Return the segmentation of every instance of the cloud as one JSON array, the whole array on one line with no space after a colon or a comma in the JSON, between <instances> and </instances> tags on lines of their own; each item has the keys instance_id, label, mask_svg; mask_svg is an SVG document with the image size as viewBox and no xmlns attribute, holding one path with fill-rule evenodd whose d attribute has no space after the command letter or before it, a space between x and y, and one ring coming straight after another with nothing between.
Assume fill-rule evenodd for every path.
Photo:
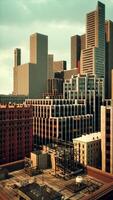
<instances>
[{"instance_id":1,"label":"cloud","mask_svg":"<svg viewBox=\"0 0 113 200\"><path fill-rule=\"evenodd\" d=\"M81 2L80 0L29 0L1 0L0 2L0 24L5 24L5 25L9 24L25 26L30 26L32 22L38 21L45 22L57 22L66 21L70 23L75 23L79 21L80 23L84 23L85 21L85 14L90 11L96 8L97 0L94 0L89 3L89 0L85 0ZM110 15L113 18L112 9L113 11L113 0L102 0L103 3L106 3L107 16L109 19Z\"/></svg>"},{"instance_id":2,"label":"cloud","mask_svg":"<svg viewBox=\"0 0 113 200\"><path fill-rule=\"evenodd\" d=\"M29 37L31 33L37 32L42 33L48 35L49 49L49 53L55 53L55 59L57 60L59 59L68 60L68 65L70 58L70 37L75 34L83 34L85 31L85 23L86 13L96 9L97 0L94 0L89 3L89 0L82 0L84 1L76 0L0 0L0 50L0 92L4 90L4 91L8 92L10 87L12 91L13 73L12 74L13 66L13 49L17 47L22 48L22 63L29 62ZM113 20L113 0L102 0L103 3L106 3L106 16L112 20Z\"/></svg>"},{"instance_id":3,"label":"cloud","mask_svg":"<svg viewBox=\"0 0 113 200\"><path fill-rule=\"evenodd\" d=\"M88 0L83 1L81 7L81 3L77 0L36 0L38 1L30 0L18 0L20 1L14 0L1 0L0 3L0 23L3 24L8 24L6 23L14 24L18 24L16 23L23 25L27 24L26 25L30 24L33 21L39 20L40 21L61 21L65 20L69 22L78 21L78 20L82 22L83 22L83 17L80 16L85 16L84 14L86 13L88 4L90 8L93 7L89 5L93 5L96 3L89 4L89 2Z\"/></svg>"}]
</instances>

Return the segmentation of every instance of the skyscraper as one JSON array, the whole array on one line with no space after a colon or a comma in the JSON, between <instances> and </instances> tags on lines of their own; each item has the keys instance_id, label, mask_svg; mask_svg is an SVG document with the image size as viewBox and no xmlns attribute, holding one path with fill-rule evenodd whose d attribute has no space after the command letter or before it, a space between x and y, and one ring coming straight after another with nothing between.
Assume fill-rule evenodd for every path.
<instances>
[{"instance_id":1,"label":"skyscraper","mask_svg":"<svg viewBox=\"0 0 113 200\"><path fill-rule=\"evenodd\" d=\"M112 78L111 85L112 83L111 88L111 97L113 100L113 70L112 68L111 75L111 80Z\"/></svg>"},{"instance_id":2,"label":"skyscraper","mask_svg":"<svg viewBox=\"0 0 113 200\"><path fill-rule=\"evenodd\" d=\"M75 35L71 37L71 69L76 68L78 68L79 73L80 71L80 62L81 50L84 49L85 49L86 43L86 34L84 34L80 36L79 35Z\"/></svg>"},{"instance_id":3,"label":"skyscraper","mask_svg":"<svg viewBox=\"0 0 113 200\"><path fill-rule=\"evenodd\" d=\"M97 9L94 11L87 14L86 29L86 48L82 50L81 51L81 56L80 69L81 74L86 73L91 74L95 74L100 77L104 77L105 71L105 30L104 26L105 22L105 5L100 2L98 2Z\"/></svg>"},{"instance_id":4,"label":"skyscraper","mask_svg":"<svg viewBox=\"0 0 113 200\"><path fill-rule=\"evenodd\" d=\"M80 62L80 58L81 44L80 36L79 35L75 35L71 37L71 69L76 68L79 66Z\"/></svg>"},{"instance_id":5,"label":"skyscraper","mask_svg":"<svg viewBox=\"0 0 113 200\"><path fill-rule=\"evenodd\" d=\"M48 47L48 37L44 35L37 33L30 35L30 63L20 65L20 52L17 48L15 51L14 73L14 89L13 94L16 95L26 95L30 97L31 98L41 98L44 92L46 92L47 88L47 65Z\"/></svg>"},{"instance_id":6,"label":"skyscraper","mask_svg":"<svg viewBox=\"0 0 113 200\"><path fill-rule=\"evenodd\" d=\"M110 21L106 21L105 25L106 41L106 59L105 74L105 94L106 98L111 98L111 71L113 68L113 22L109 20Z\"/></svg>"}]
</instances>

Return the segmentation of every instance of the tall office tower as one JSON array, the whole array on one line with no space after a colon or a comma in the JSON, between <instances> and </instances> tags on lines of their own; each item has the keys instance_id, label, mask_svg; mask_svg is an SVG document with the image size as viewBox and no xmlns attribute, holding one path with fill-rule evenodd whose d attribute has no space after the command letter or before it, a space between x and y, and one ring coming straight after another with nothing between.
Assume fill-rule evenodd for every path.
<instances>
[{"instance_id":1,"label":"tall office tower","mask_svg":"<svg viewBox=\"0 0 113 200\"><path fill-rule=\"evenodd\" d=\"M112 56L113 52L113 22L111 21L106 21L105 25L106 41L106 59L105 74L105 97L110 99L111 97L111 71L113 68L113 54Z\"/></svg>"},{"instance_id":2,"label":"tall office tower","mask_svg":"<svg viewBox=\"0 0 113 200\"><path fill-rule=\"evenodd\" d=\"M93 132L93 115L91 114L86 114L86 112L85 105L77 102L78 101L73 100L57 99L28 99L25 101L27 105L28 104L33 106L33 125L34 143L36 147L39 145L43 145L55 143L66 142L72 142L72 139L80 136L83 134L88 134Z\"/></svg>"},{"instance_id":3,"label":"tall office tower","mask_svg":"<svg viewBox=\"0 0 113 200\"><path fill-rule=\"evenodd\" d=\"M80 58L81 44L81 40L79 35L75 35L71 37L71 69L75 68L79 68L80 62Z\"/></svg>"},{"instance_id":4,"label":"tall office tower","mask_svg":"<svg viewBox=\"0 0 113 200\"><path fill-rule=\"evenodd\" d=\"M111 102L111 105L106 106L102 106L101 109L101 127L102 143L101 141L102 147L102 169L103 171L113 173L113 99Z\"/></svg>"},{"instance_id":5,"label":"tall office tower","mask_svg":"<svg viewBox=\"0 0 113 200\"><path fill-rule=\"evenodd\" d=\"M49 54L48 57L48 79L50 79L54 78L53 69L53 64L54 56L51 54Z\"/></svg>"},{"instance_id":6,"label":"tall office tower","mask_svg":"<svg viewBox=\"0 0 113 200\"><path fill-rule=\"evenodd\" d=\"M13 104L6 104L4 105L0 105L0 164L8 163L11 162L26 158L24 157L26 156L30 156L30 152L32 151L33 143L33 111L31 106L26 105L22 104L23 105Z\"/></svg>"},{"instance_id":7,"label":"tall office tower","mask_svg":"<svg viewBox=\"0 0 113 200\"><path fill-rule=\"evenodd\" d=\"M92 12L87 14L86 31L86 48L82 50L81 51L80 71L81 74L86 74L84 73L91 74L95 74L100 77L104 77L105 71L105 27L105 5L100 2L98 2L97 8L96 10Z\"/></svg>"},{"instance_id":8,"label":"tall office tower","mask_svg":"<svg viewBox=\"0 0 113 200\"><path fill-rule=\"evenodd\" d=\"M37 33L30 35L30 63L14 66L14 88L13 95L25 95L30 97L31 98L41 98L43 94L43 93L47 91L47 65L48 47L48 37L44 35ZM18 62L16 62L16 64L21 64Z\"/></svg>"},{"instance_id":9,"label":"tall office tower","mask_svg":"<svg viewBox=\"0 0 113 200\"><path fill-rule=\"evenodd\" d=\"M113 70L112 68L111 77L112 80L111 85L112 83L111 88L111 97L113 101Z\"/></svg>"},{"instance_id":10,"label":"tall office tower","mask_svg":"<svg viewBox=\"0 0 113 200\"><path fill-rule=\"evenodd\" d=\"M99 78L95 75L83 75L77 74L79 75L71 76L73 77L69 80L65 80L63 87L63 98L70 99L74 99L81 100L85 101L87 112L87 113L92 114L93 114L94 118L94 132L96 131L100 131L100 107L104 101L104 80L103 78Z\"/></svg>"}]
</instances>

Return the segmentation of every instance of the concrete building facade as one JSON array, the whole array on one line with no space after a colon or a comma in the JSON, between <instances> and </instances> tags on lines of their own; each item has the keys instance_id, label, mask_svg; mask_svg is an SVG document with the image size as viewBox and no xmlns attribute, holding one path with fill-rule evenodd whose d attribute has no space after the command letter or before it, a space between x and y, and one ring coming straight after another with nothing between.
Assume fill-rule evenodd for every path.
<instances>
[{"instance_id":1,"label":"concrete building facade","mask_svg":"<svg viewBox=\"0 0 113 200\"><path fill-rule=\"evenodd\" d=\"M101 162L101 133L99 132L97 133L93 133L86 135L82 135L84 136L74 139L73 138L74 150L75 154L75 158L77 161L78 162L82 164L87 166L88 165L93 167L100 168Z\"/></svg>"},{"instance_id":2,"label":"concrete building facade","mask_svg":"<svg viewBox=\"0 0 113 200\"><path fill-rule=\"evenodd\" d=\"M66 61L54 61L53 64L53 73L60 71L66 70Z\"/></svg>"},{"instance_id":3,"label":"concrete building facade","mask_svg":"<svg viewBox=\"0 0 113 200\"><path fill-rule=\"evenodd\" d=\"M105 97L110 99L111 97L111 85L112 87L111 83L112 85L111 75L111 71L113 68L113 54L112 56L113 48L113 22L109 20L110 21L106 21L105 26L106 42L106 59L105 74Z\"/></svg>"},{"instance_id":4,"label":"concrete building facade","mask_svg":"<svg viewBox=\"0 0 113 200\"><path fill-rule=\"evenodd\" d=\"M30 97L31 98L41 98L43 93L47 91L47 64L48 46L48 37L44 35L37 33L30 35L30 63L25 64L21 65L16 65L21 63L18 61L20 57L19 51L15 50L15 62L13 63L17 64L14 66L14 89L13 94L16 95L25 95Z\"/></svg>"},{"instance_id":5,"label":"concrete building facade","mask_svg":"<svg viewBox=\"0 0 113 200\"><path fill-rule=\"evenodd\" d=\"M39 100L28 99L27 101L26 99L26 104L34 106L33 107L33 127L34 139L34 143L36 147L39 145L44 145L61 142L72 142L72 139L80 136L83 134L87 134L93 132L93 115L91 114L86 114L85 105L81 104L78 104L75 100L55 99L45 99Z\"/></svg>"},{"instance_id":6,"label":"concrete building facade","mask_svg":"<svg viewBox=\"0 0 113 200\"><path fill-rule=\"evenodd\" d=\"M50 79L54 78L53 69L53 64L54 58L53 54L49 54L48 57L48 79Z\"/></svg>"},{"instance_id":7,"label":"concrete building facade","mask_svg":"<svg viewBox=\"0 0 113 200\"><path fill-rule=\"evenodd\" d=\"M83 75L77 74L79 75L71 76L73 77L69 80L67 80L64 82L63 89L63 98L68 99L73 99L80 100L84 102L85 102L87 115L88 114L93 114L94 118L94 132L96 131L100 131L100 107L104 101L104 80L103 78L99 78L95 75Z\"/></svg>"},{"instance_id":8,"label":"concrete building facade","mask_svg":"<svg viewBox=\"0 0 113 200\"><path fill-rule=\"evenodd\" d=\"M81 74L87 73L88 74L95 74L100 77L104 77L105 75L105 30L104 26L105 22L105 5L100 2L98 2L96 10L87 14L86 29L86 48L82 50L81 51L80 71Z\"/></svg>"},{"instance_id":9,"label":"concrete building facade","mask_svg":"<svg viewBox=\"0 0 113 200\"><path fill-rule=\"evenodd\" d=\"M67 62L63 60L59 61L54 61L54 55L53 54L49 54L48 57L48 79L51 79L55 77L55 73L57 72L61 72L65 70L66 70L67 66Z\"/></svg>"},{"instance_id":10,"label":"concrete building facade","mask_svg":"<svg viewBox=\"0 0 113 200\"><path fill-rule=\"evenodd\" d=\"M111 81L112 79L111 84L111 97L113 100L113 70L112 68L111 75Z\"/></svg>"}]
</instances>

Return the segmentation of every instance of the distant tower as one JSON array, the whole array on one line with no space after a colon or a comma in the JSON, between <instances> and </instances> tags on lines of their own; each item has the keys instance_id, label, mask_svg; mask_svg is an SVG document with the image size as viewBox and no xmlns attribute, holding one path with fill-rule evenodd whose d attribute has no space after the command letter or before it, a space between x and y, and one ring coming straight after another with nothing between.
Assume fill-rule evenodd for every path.
<instances>
[{"instance_id":1,"label":"distant tower","mask_svg":"<svg viewBox=\"0 0 113 200\"><path fill-rule=\"evenodd\" d=\"M71 69L76 68L78 68L78 66L80 62L80 58L81 44L80 36L79 35L75 35L71 37Z\"/></svg>"},{"instance_id":2,"label":"distant tower","mask_svg":"<svg viewBox=\"0 0 113 200\"><path fill-rule=\"evenodd\" d=\"M111 75L111 81L112 79L111 84L111 98L113 101L113 70L112 68Z\"/></svg>"},{"instance_id":3,"label":"distant tower","mask_svg":"<svg viewBox=\"0 0 113 200\"><path fill-rule=\"evenodd\" d=\"M100 2L99 1L97 7L96 11L91 12L87 14L86 29L86 48L81 51L81 60L80 64L81 74L87 73L90 74L95 74L100 77L104 77L105 73L105 27L104 29L105 21L105 5Z\"/></svg>"},{"instance_id":4,"label":"distant tower","mask_svg":"<svg viewBox=\"0 0 113 200\"><path fill-rule=\"evenodd\" d=\"M48 57L48 79L54 78L53 69L53 62L54 58L53 54L49 54Z\"/></svg>"},{"instance_id":5,"label":"distant tower","mask_svg":"<svg viewBox=\"0 0 113 200\"><path fill-rule=\"evenodd\" d=\"M106 58L105 73L105 97L111 99L111 71L113 68L113 22L111 21L106 21L105 25L106 41Z\"/></svg>"},{"instance_id":6,"label":"distant tower","mask_svg":"<svg viewBox=\"0 0 113 200\"><path fill-rule=\"evenodd\" d=\"M16 95L25 95L30 97L28 98L40 98L44 95L42 94L47 91L47 71L48 65L47 61L48 51L48 38L46 35L38 34L40 33L35 33L30 36L30 63L28 63L20 65L21 63L20 55L20 50L18 49L15 50L14 65L14 89L13 94Z\"/></svg>"},{"instance_id":7,"label":"distant tower","mask_svg":"<svg viewBox=\"0 0 113 200\"><path fill-rule=\"evenodd\" d=\"M22 65L21 64L21 49L17 48L15 49L14 50L14 66Z\"/></svg>"}]
</instances>

